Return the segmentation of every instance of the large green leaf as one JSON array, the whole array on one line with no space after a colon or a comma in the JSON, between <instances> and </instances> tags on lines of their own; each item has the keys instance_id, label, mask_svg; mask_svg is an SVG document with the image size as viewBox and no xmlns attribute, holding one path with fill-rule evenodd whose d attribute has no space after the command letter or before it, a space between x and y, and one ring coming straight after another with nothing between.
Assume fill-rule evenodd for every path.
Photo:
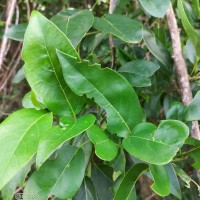
<instances>
[{"instance_id":1,"label":"large green leaf","mask_svg":"<svg viewBox=\"0 0 200 200\"><path fill-rule=\"evenodd\" d=\"M47 200L49 195L54 195L61 199L67 199L73 197L80 187L83 179L85 170L84 165L84 154L82 149L72 146L68 146L62 148L58 153L56 160L48 160L38 171L34 172L28 181L24 189L24 193L30 193L34 194L37 193L40 199L43 200Z\"/></svg>"},{"instance_id":2,"label":"large green leaf","mask_svg":"<svg viewBox=\"0 0 200 200\"><path fill-rule=\"evenodd\" d=\"M94 23L93 26L96 29L106 33L110 33L124 41L130 43L139 43L142 39L142 24L139 22L123 15L113 14L112 15L108 14L100 18L95 17Z\"/></svg>"},{"instance_id":3,"label":"large green leaf","mask_svg":"<svg viewBox=\"0 0 200 200\"><path fill-rule=\"evenodd\" d=\"M10 38L8 39L12 39L18 41L23 41L25 32L27 27L27 24L17 24L19 25L15 25L8 29L5 33L5 37Z\"/></svg>"},{"instance_id":4,"label":"large green leaf","mask_svg":"<svg viewBox=\"0 0 200 200\"><path fill-rule=\"evenodd\" d=\"M44 111L37 111L33 109L24 109L13 113L0 125L0 189L17 174L17 172L25 166L32 158L35 154L37 150L40 137L45 134L52 124L52 114L47 113Z\"/></svg>"},{"instance_id":5,"label":"large green leaf","mask_svg":"<svg viewBox=\"0 0 200 200\"><path fill-rule=\"evenodd\" d=\"M80 134L86 130L93 125L95 121L95 117L92 115L85 115L78 119L73 123L69 124L67 127L63 128L56 126L50 129L47 134L43 137L42 136L39 143L38 150L36 159L36 163L39 168L56 149L65 142L71 139Z\"/></svg>"},{"instance_id":6,"label":"large green leaf","mask_svg":"<svg viewBox=\"0 0 200 200\"><path fill-rule=\"evenodd\" d=\"M118 147L116 143L115 143L110 139L109 138L103 130L98 127L99 126L94 125L87 130L87 134L90 139L95 146L95 152L98 157L103 160L110 161L114 159L117 155L118 151Z\"/></svg>"},{"instance_id":7,"label":"large green leaf","mask_svg":"<svg viewBox=\"0 0 200 200\"><path fill-rule=\"evenodd\" d=\"M168 174L166 169L165 166L154 165L150 165L150 171L153 177L154 181L154 182L151 186L152 190L158 194L158 195L162 196L166 196L170 194L170 183Z\"/></svg>"},{"instance_id":8,"label":"large green leaf","mask_svg":"<svg viewBox=\"0 0 200 200\"><path fill-rule=\"evenodd\" d=\"M151 15L155 17L162 18L165 14L166 13L168 8L170 4L170 0L163 0L165 1L159 0L139 0L140 3L144 9L146 11Z\"/></svg>"},{"instance_id":9,"label":"large green leaf","mask_svg":"<svg viewBox=\"0 0 200 200\"><path fill-rule=\"evenodd\" d=\"M48 109L59 115L67 116L73 114L78 113L82 107L83 103L85 102L84 98L81 98L72 93L65 82L62 74L62 70L60 66L59 61L56 54L56 49L59 49L73 56L78 57L77 53L70 42L67 38L52 22L48 20L38 12L34 11L31 16L29 24L27 30L25 34L22 57L25 62L24 68L26 77L31 87L37 96L44 102Z\"/></svg>"},{"instance_id":10,"label":"large green leaf","mask_svg":"<svg viewBox=\"0 0 200 200\"><path fill-rule=\"evenodd\" d=\"M85 177L81 186L78 192L74 198L72 199L77 200L97 200L97 195L93 184L91 180L87 177Z\"/></svg>"},{"instance_id":11,"label":"large green leaf","mask_svg":"<svg viewBox=\"0 0 200 200\"><path fill-rule=\"evenodd\" d=\"M200 56L200 37L199 33L195 30L188 19L183 6L182 0L178 0L178 9L181 20L184 28L189 37L193 44L196 50L197 55Z\"/></svg>"},{"instance_id":12,"label":"large green leaf","mask_svg":"<svg viewBox=\"0 0 200 200\"><path fill-rule=\"evenodd\" d=\"M135 184L138 179L143 172L147 170L149 166L148 165L143 163L139 163L130 168L123 178L121 183L114 197L114 200L129 200L133 199L134 193Z\"/></svg>"},{"instance_id":13,"label":"large green leaf","mask_svg":"<svg viewBox=\"0 0 200 200\"><path fill-rule=\"evenodd\" d=\"M148 123L142 123L136 126L131 135L127 138L123 140L123 146L129 153L138 158L149 163L159 165L163 165L169 163L176 154L180 148L181 148L189 134L188 127L183 123L179 121L173 120L165 120L167 121L162 121L156 130L155 125Z\"/></svg>"},{"instance_id":14,"label":"large green leaf","mask_svg":"<svg viewBox=\"0 0 200 200\"><path fill-rule=\"evenodd\" d=\"M185 118L186 121L189 121L200 120L200 91L198 92L197 93L192 101L188 106L186 109Z\"/></svg>"},{"instance_id":15,"label":"large green leaf","mask_svg":"<svg viewBox=\"0 0 200 200\"><path fill-rule=\"evenodd\" d=\"M119 73L125 77L129 82L132 86L139 87L143 87L150 86L151 84L151 80L148 78L151 77L159 68L160 67L156 64L150 61L142 60L136 60L127 63L119 69Z\"/></svg>"},{"instance_id":16,"label":"large green leaf","mask_svg":"<svg viewBox=\"0 0 200 200\"><path fill-rule=\"evenodd\" d=\"M88 10L81 10L74 13L72 14L68 12L67 13L62 11L62 12L59 13L52 18L51 21L56 24L61 31L66 34L66 35L74 46L77 46L81 40L87 32L91 27L94 21L94 18L92 12Z\"/></svg>"},{"instance_id":17,"label":"large green leaf","mask_svg":"<svg viewBox=\"0 0 200 200\"><path fill-rule=\"evenodd\" d=\"M101 69L98 64L93 65L89 65L88 61L78 62L76 58L58 51L57 53L62 67L65 80L69 86L77 95L81 95L86 94L90 98L94 98L95 102L107 112L108 129L112 133L116 133L120 136L126 136L130 133L134 126L142 121L142 113L138 98L135 92L125 79L117 73L109 68Z\"/></svg>"}]
</instances>

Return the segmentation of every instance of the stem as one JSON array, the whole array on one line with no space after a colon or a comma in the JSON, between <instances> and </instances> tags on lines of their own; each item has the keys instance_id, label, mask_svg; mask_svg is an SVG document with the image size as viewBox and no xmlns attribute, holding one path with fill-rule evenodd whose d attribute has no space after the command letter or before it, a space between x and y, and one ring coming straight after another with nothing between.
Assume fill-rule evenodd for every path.
<instances>
[{"instance_id":1,"label":"stem","mask_svg":"<svg viewBox=\"0 0 200 200\"><path fill-rule=\"evenodd\" d=\"M9 10L6 22L5 31L6 32L10 27L12 20L15 8L15 7L17 0L10 0L8 4L8 10ZM6 52L8 40L6 37L3 37L0 49L0 72L2 69L3 62L4 60L5 55L6 57Z\"/></svg>"},{"instance_id":2,"label":"stem","mask_svg":"<svg viewBox=\"0 0 200 200\"><path fill-rule=\"evenodd\" d=\"M113 69L115 65L115 47L113 41L112 35L110 33L109 38L110 48L112 57L111 68ZM117 4L117 0L110 0L109 10L109 14L113 14L113 12Z\"/></svg>"},{"instance_id":3,"label":"stem","mask_svg":"<svg viewBox=\"0 0 200 200\"><path fill-rule=\"evenodd\" d=\"M183 104L187 106L192 100L192 94L189 81L189 77L187 71L187 69L185 61L183 57L181 44L180 39L180 35L175 16L173 8L171 3L166 15L172 42L173 52L173 59L175 64L179 86L180 92L181 97ZM191 132L191 135L192 137L200 140L200 134L198 122L194 121L193 124Z\"/></svg>"}]
</instances>

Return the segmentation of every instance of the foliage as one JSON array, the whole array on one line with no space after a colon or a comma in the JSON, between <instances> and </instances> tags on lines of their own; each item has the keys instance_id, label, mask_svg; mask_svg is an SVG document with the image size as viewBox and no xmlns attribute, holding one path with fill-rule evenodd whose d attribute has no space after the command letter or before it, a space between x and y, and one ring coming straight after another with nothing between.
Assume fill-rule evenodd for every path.
<instances>
[{"instance_id":1,"label":"foliage","mask_svg":"<svg viewBox=\"0 0 200 200\"><path fill-rule=\"evenodd\" d=\"M182 191L182 182L179 177L190 187L190 182L195 183L199 191L199 185L180 168L188 161L191 169L200 169L199 151L200 145L199 141L189 137L192 121L200 120L199 99L199 92L189 106L183 106L180 100L176 84L176 74L172 68L171 49L170 39L167 34L164 16L170 4L170 0L163 2L158 0L152 1L140 0L138 9L128 8L119 0L114 14L99 14L97 8L105 9L110 4L97 1L91 10L81 9L67 9L60 11L49 19L37 11L33 11L28 24L23 23L11 27L4 37L23 42L22 57L24 62L23 71L31 90L24 97L22 104L24 108L9 115L0 125L0 188L3 199L8 200L13 198L16 188L20 187L24 194L37 194L40 199L67 199L84 200L137 199L138 193L137 180L144 176L153 181L151 188L159 197L168 198L186 199ZM185 58L194 58L187 60L189 67L188 71L191 76L192 86L194 93L199 90L198 76L199 46L199 34L196 27L195 20L199 20L200 14L197 1L191 4L178 0L177 11L180 17L179 24L185 30L182 40L185 51L189 53ZM112 37L115 49L115 53L110 46L109 41ZM23 75L22 69L20 79L15 82L20 82ZM142 17L146 19L146 23L142 22ZM193 19L189 19L192 12ZM127 10L126 16L122 13Z\"/></svg>"}]
</instances>

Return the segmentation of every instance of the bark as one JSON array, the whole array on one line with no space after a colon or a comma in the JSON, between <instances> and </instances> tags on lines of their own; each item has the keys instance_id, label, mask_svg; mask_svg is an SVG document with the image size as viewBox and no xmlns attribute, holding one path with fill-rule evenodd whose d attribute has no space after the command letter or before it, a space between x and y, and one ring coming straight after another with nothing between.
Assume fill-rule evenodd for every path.
<instances>
[{"instance_id":1,"label":"bark","mask_svg":"<svg viewBox=\"0 0 200 200\"><path fill-rule=\"evenodd\" d=\"M173 52L173 59L175 64L177 75L180 92L181 97L183 104L187 106L192 100L192 94L190 86L189 77L187 71L186 63L183 57L181 44L180 39L180 33L178 28L177 23L172 5L171 3L170 6L166 15L167 17L168 24L172 42ZM192 137L197 139L200 140L200 135L198 122L194 121L193 124L191 134Z\"/></svg>"}]
</instances>

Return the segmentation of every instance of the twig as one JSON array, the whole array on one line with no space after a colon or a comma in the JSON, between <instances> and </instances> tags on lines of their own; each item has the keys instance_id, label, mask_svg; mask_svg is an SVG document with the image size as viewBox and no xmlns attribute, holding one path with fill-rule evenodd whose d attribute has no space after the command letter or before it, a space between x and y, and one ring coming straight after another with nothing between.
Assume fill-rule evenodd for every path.
<instances>
[{"instance_id":1,"label":"twig","mask_svg":"<svg viewBox=\"0 0 200 200\"><path fill-rule=\"evenodd\" d=\"M114 68L115 64L115 47L113 41L112 35L110 33L109 38L110 48L112 57L111 68ZM110 0L109 10L109 14L113 14L113 12L117 4L117 0Z\"/></svg>"},{"instance_id":2,"label":"twig","mask_svg":"<svg viewBox=\"0 0 200 200\"><path fill-rule=\"evenodd\" d=\"M189 76L187 72L187 69L185 61L183 57L180 39L180 35L175 16L173 8L171 2L168 10L166 15L172 42L173 52L173 58L175 63L177 75L180 91L181 97L183 104L187 106L192 100L192 94L189 81ZM192 137L197 139L200 140L200 134L198 121L194 121L193 120L191 133L190 133ZM197 176L200 183L200 170L197 170Z\"/></svg>"},{"instance_id":3,"label":"twig","mask_svg":"<svg viewBox=\"0 0 200 200\"><path fill-rule=\"evenodd\" d=\"M187 72L187 69L185 61L183 57L180 39L180 35L177 23L172 5L171 3L170 6L166 15L170 33L172 41L173 53L173 59L175 63L178 80L180 91L180 93L183 104L187 106L192 100L192 94L189 81L189 76ZM193 124L191 134L192 137L200 140L200 134L198 122L193 122Z\"/></svg>"},{"instance_id":4,"label":"twig","mask_svg":"<svg viewBox=\"0 0 200 200\"><path fill-rule=\"evenodd\" d=\"M9 9L8 16L6 21L5 32L8 30L11 24L15 8L15 7L17 0L10 0ZM2 70L2 66L4 59L4 58L6 54L5 52L6 52L8 40L5 36L2 40L0 51L0 71Z\"/></svg>"},{"instance_id":5,"label":"twig","mask_svg":"<svg viewBox=\"0 0 200 200\"><path fill-rule=\"evenodd\" d=\"M149 200L156 196L156 194L154 193L149 196L150 197L145 198L145 200Z\"/></svg>"},{"instance_id":6,"label":"twig","mask_svg":"<svg viewBox=\"0 0 200 200\"><path fill-rule=\"evenodd\" d=\"M29 0L26 0L26 4L27 12L27 20L29 21L31 11L30 6Z\"/></svg>"}]
</instances>

